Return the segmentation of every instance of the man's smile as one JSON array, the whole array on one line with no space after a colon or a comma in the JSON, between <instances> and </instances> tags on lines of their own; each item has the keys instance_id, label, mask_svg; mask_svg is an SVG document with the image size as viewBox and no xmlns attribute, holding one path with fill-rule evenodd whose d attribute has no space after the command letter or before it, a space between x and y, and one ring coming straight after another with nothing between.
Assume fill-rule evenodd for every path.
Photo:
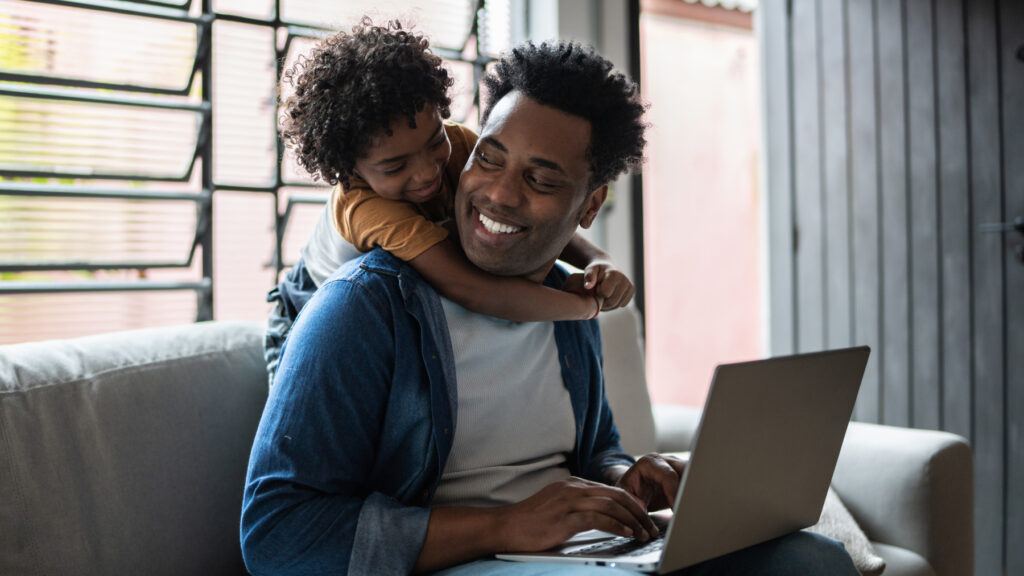
<instances>
[{"instance_id":1,"label":"man's smile","mask_svg":"<svg viewBox=\"0 0 1024 576\"><path fill-rule=\"evenodd\" d=\"M487 216L478 209L474 208L478 215L477 219L484 231L492 235L510 235L518 233L524 230L524 228L513 224L501 221L494 217Z\"/></svg>"}]
</instances>

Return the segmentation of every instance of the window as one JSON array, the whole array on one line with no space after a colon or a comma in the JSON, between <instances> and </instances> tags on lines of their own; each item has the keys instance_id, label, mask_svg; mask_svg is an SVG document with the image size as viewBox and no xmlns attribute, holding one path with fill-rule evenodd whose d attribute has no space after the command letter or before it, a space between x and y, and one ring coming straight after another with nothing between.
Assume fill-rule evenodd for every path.
<instances>
[{"instance_id":1,"label":"window","mask_svg":"<svg viewBox=\"0 0 1024 576\"><path fill-rule=\"evenodd\" d=\"M364 13L379 22L397 16L430 36L435 51L446 58L455 77L453 118L476 126L479 78L490 56L509 46L510 0L436 0L431 3L310 0L44 1L0 0L0 344L209 319L263 320L268 310L263 295L297 256L328 193L303 173L278 141L276 93L280 73L321 36L352 25Z\"/></svg>"}]
</instances>

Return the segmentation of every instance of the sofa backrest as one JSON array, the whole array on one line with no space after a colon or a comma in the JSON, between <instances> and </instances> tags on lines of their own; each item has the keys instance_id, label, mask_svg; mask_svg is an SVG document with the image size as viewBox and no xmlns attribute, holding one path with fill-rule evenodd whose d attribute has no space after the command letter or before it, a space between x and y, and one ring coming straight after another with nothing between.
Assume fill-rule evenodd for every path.
<instances>
[{"instance_id":1,"label":"sofa backrest","mask_svg":"<svg viewBox=\"0 0 1024 576\"><path fill-rule=\"evenodd\" d=\"M238 525L248 454L268 392L262 350L263 327L255 323L216 322L118 333L71 340L0 346L0 574L83 574L212 575L245 573L240 551Z\"/></svg>"},{"instance_id":2,"label":"sofa backrest","mask_svg":"<svg viewBox=\"0 0 1024 576\"><path fill-rule=\"evenodd\" d=\"M631 306L599 314L601 328L606 392L621 438L622 447L631 454L642 455L656 450L656 432L652 408L645 377L645 365L638 310Z\"/></svg>"}]
</instances>

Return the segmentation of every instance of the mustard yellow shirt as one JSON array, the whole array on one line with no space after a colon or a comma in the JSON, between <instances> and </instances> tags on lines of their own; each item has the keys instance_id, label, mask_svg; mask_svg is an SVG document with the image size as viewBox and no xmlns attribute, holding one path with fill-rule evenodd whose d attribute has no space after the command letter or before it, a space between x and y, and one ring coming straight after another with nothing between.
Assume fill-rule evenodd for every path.
<instances>
[{"instance_id":1,"label":"mustard yellow shirt","mask_svg":"<svg viewBox=\"0 0 1024 576\"><path fill-rule=\"evenodd\" d=\"M455 122L444 121L444 129L451 143L452 152L444 171L441 188L435 198L420 204L385 199L376 194L365 181L355 176L351 177L348 189L339 185L333 189L330 201L335 228L349 242L362 252L367 252L379 246L403 261L412 260L447 237L448 231L438 223L450 217L453 210L454 198L460 175L478 138L473 131Z\"/></svg>"}]
</instances>

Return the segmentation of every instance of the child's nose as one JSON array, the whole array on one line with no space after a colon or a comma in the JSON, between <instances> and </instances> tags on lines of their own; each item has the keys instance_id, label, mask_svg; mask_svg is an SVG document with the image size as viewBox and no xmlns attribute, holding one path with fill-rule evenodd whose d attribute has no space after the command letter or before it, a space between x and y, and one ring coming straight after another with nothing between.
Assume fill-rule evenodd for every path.
<instances>
[{"instance_id":1,"label":"child's nose","mask_svg":"<svg viewBox=\"0 0 1024 576\"><path fill-rule=\"evenodd\" d=\"M440 175L442 167L440 163L430 160L431 161L422 162L419 167L417 173L417 179L420 183L425 185L433 182Z\"/></svg>"}]
</instances>

